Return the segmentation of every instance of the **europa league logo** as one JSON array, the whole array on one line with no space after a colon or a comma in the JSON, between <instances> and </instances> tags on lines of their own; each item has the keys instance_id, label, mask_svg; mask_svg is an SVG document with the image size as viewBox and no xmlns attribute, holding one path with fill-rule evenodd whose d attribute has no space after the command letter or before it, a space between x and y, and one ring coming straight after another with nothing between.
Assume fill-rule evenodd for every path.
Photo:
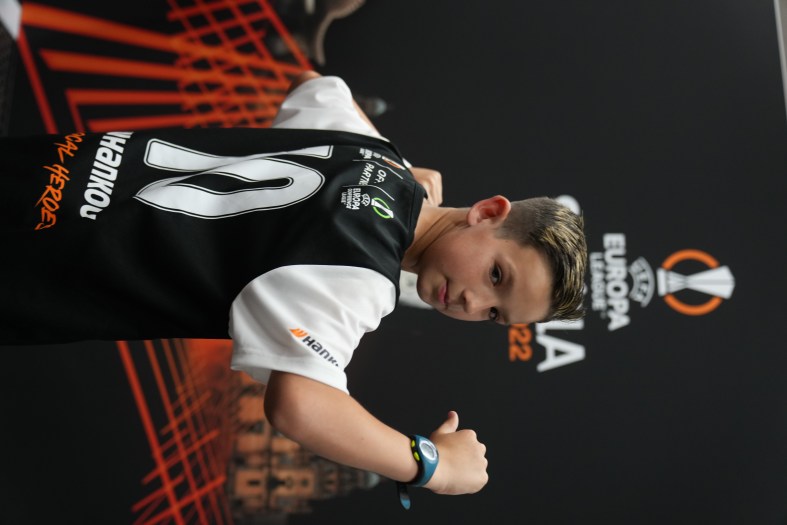
<instances>
[{"instance_id":1,"label":"europa league logo","mask_svg":"<svg viewBox=\"0 0 787 525\"><path fill-rule=\"evenodd\" d=\"M731 297L736 282L728 266L720 266L716 259L703 251L689 249L676 252L666 259L657 273L658 289L659 294L671 308L683 314L696 316L708 314L717 308L723 300ZM680 262L689 260L696 261L708 267L708 270L686 276L672 271L673 267ZM692 290L711 296L705 303L694 305L686 304L674 295L683 290Z\"/></svg>"}]
</instances>

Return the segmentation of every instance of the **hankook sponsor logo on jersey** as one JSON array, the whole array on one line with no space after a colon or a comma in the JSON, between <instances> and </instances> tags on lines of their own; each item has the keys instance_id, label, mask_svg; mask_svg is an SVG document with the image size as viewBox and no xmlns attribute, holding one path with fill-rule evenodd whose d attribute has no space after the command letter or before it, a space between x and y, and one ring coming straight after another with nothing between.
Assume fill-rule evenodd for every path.
<instances>
[{"instance_id":1,"label":"hankook sponsor logo on jersey","mask_svg":"<svg viewBox=\"0 0 787 525\"><path fill-rule=\"evenodd\" d=\"M340 366L338 362L329 350L311 336L310 336L308 332L299 328L289 329L291 334L303 344L318 355L337 368Z\"/></svg>"},{"instance_id":2,"label":"hankook sponsor logo on jersey","mask_svg":"<svg viewBox=\"0 0 787 525\"><path fill-rule=\"evenodd\" d=\"M99 213L109 206L114 187L118 174L118 168L122 160L126 141L131 137L132 132L111 132L103 135L96 153L88 183L84 195L85 204L80 209L80 217L96 220Z\"/></svg>"}]
</instances>

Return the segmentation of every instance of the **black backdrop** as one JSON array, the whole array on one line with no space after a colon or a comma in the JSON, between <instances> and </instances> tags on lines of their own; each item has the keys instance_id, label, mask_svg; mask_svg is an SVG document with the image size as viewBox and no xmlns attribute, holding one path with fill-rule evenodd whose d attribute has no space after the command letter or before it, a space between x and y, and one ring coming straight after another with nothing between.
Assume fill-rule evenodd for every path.
<instances>
[{"instance_id":1,"label":"black backdrop","mask_svg":"<svg viewBox=\"0 0 787 525\"><path fill-rule=\"evenodd\" d=\"M375 122L413 163L436 167L444 174L446 205L462 205L498 192L512 197L572 195L585 215L590 251L605 256L605 239L625 240L625 253L617 259L628 268L641 257L656 274L671 255L690 249L707 253L734 277L733 294L705 316L686 315L669 306L656 290L647 305L630 298L627 325L610 331L610 318L591 308L583 324L513 334L498 327L457 323L432 312L400 307L363 341L350 366L350 390L371 411L402 431L430 432L451 408L488 445L490 484L479 495L453 498L417 492L414 509L406 515L396 507L391 484L314 504L311 514L289 517L290 523L399 522L787 524L787 363L781 333L787 287L781 268L785 257L784 171L787 166L785 115L773 5L768 1L625 2L604 1L459 3L377 0L330 26L325 47L327 62L319 71L344 77L357 94L382 97L392 108ZM52 348L6 349L2 375L5 454L2 471L3 499L9 524L42 520L124 523L149 457L117 355L112 346L87 344ZM10 132L29 132L41 127L21 68ZM143 25L156 12L68 2L71 9ZM541 372L551 350L583 359ZM704 304L712 295L686 290L673 294L685 305ZM671 270L692 276L708 269L708 262L684 261ZM597 276L602 301L609 290L604 269Z\"/></svg>"}]
</instances>

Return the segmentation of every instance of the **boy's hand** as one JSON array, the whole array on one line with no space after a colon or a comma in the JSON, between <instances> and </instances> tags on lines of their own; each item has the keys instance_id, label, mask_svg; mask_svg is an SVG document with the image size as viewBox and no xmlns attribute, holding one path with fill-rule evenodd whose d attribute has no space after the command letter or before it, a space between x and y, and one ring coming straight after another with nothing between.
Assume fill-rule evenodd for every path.
<instances>
[{"instance_id":1,"label":"boy's hand","mask_svg":"<svg viewBox=\"0 0 787 525\"><path fill-rule=\"evenodd\" d=\"M410 170L416 181L426 189L427 195L426 201L434 206L440 206L443 200L442 179L441 173L432 169L416 167L411 167Z\"/></svg>"},{"instance_id":2,"label":"boy's hand","mask_svg":"<svg viewBox=\"0 0 787 525\"><path fill-rule=\"evenodd\" d=\"M478 441L475 431L467 429L457 431L459 422L457 412L451 411L443 424L431 434L430 439L438 449L439 457L437 468L432 477L425 487L439 494L461 494L478 492L488 482L487 467L487 461L485 457L486 447Z\"/></svg>"}]
</instances>

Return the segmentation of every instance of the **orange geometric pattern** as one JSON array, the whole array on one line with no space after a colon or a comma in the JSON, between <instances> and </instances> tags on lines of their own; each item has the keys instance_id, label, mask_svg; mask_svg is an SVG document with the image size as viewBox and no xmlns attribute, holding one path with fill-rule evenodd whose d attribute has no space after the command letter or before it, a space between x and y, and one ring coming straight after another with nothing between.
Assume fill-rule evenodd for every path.
<instances>
[{"instance_id":1,"label":"orange geometric pattern","mask_svg":"<svg viewBox=\"0 0 787 525\"><path fill-rule=\"evenodd\" d=\"M93 131L132 130L172 127L238 126L263 127L270 124L292 78L311 66L266 0L195 0L191 6L183 7L175 0L170 0L167 19L182 24L183 31L173 36L37 3L25 3L19 40L20 54L27 70L47 132L55 133L61 130ZM82 38L92 43L88 49L102 49L101 43L122 45L148 52L161 52L164 58L160 61L62 49L32 49L26 35L29 29L46 30ZM60 75L64 78L85 78L88 86L76 85L66 86L64 95L72 121L65 126L57 122L52 110L52 94L46 92L41 73ZM114 89L119 77L149 80L157 89ZM285 46L285 53L273 56L265 43L274 38Z\"/></svg>"},{"instance_id":2,"label":"orange geometric pattern","mask_svg":"<svg viewBox=\"0 0 787 525\"><path fill-rule=\"evenodd\" d=\"M180 340L136 343L118 342L117 345L155 464L154 468L141 482L149 488L149 494L135 503L131 508L137 517L133 525L152 525L171 522L178 524L195 523L220 525L232 522L223 488L226 481L226 444L221 441L230 434L222 431L227 419L220 415L228 413L227 406L217 407L209 389L198 388L193 369L186 355L184 342ZM140 378L140 369L153 375L158 396L144 390ZM154 402L162 406L165 418L157 422L150 405ZM228 352L215 351L212 358L221 360ZM225 396L222 402L228 405L229 401ZM222 364L229 372L227 363Z\"/></svg>"}]
</instances>

